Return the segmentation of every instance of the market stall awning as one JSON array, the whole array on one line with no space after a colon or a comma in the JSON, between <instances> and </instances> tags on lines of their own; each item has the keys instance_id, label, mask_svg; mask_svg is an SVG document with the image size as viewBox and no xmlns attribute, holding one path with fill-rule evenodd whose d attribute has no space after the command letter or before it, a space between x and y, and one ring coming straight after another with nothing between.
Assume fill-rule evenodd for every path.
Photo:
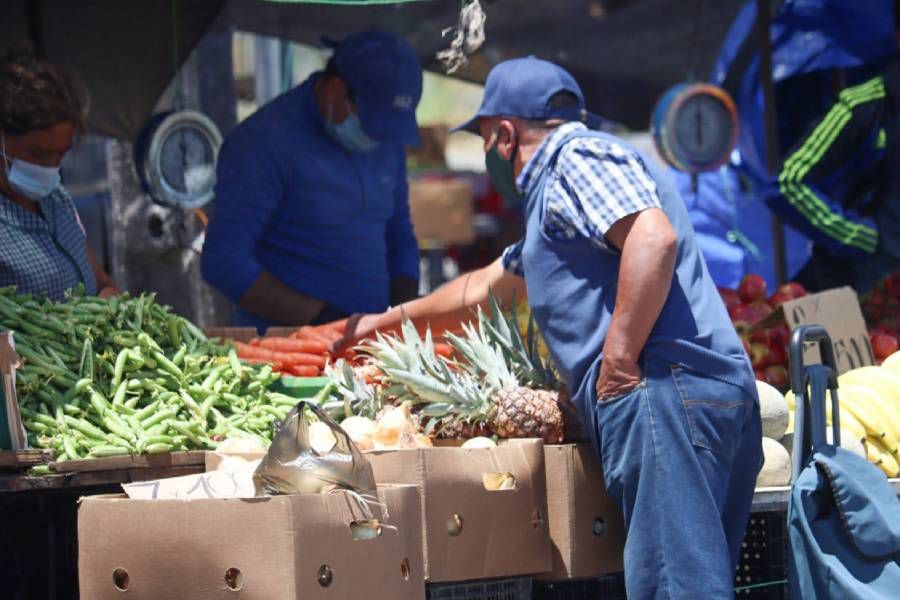
<instances>
[{"instance_id":1,"label":"market stall awning","mask_svg":"<svg viewBox=\"0 0 900 600\"><path fill-rule=\"evenodd\" d=\"M457 23L461 3L457 0L386 2L382 0L332 0L312 2L300 0L143 0L134 3L117 0L7 0L0 24L0 46L31 40L50 59L73 71L87 86L92 99L89 129L94 132L134 140L179 66L209 27L250 31L317 45L324 34L339 39L348 34L375 26L404 36L415 46L427 69L441 70L434 54L450 45L441 32ZM457 75L470 81L482 81L493 64L507 58L531 54L555 61L570 69L583 85L591 109L615 120L643 129L658 94L671 84L689 78L704 79L742 0L699 0L689 3L660 0L571 0L560 4L525 0L499 0L482 3L487 16L487 43Z\"/></svg>"}]
</instances>

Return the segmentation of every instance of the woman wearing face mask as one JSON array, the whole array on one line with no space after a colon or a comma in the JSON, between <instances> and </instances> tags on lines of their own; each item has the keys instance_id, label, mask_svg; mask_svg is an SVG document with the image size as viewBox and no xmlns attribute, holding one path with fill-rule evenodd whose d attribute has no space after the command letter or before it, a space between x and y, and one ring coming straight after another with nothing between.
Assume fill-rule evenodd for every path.
<instances>
[{"instance_id":1,"label":"woman wearing face mask","mask_svg":"<svg viewBox=\"0 0 900 600\"><path fill-rule=\"evenodd\" d=\"M352 35L338 44L326 68L258 110L228 136L218 157L215 211L207 232L202 259L203 276L237 305L233 324L245 326L298 325L331 321L356 312L382 310L416 296L420 257L409 214L404 145L418 143L415 109L422 92L422 70L414 50L406 41L389 34L371 31Z\"/></svg>"},{"instance_id":2,"label":"woman wearing face mask","mask_svg":"<svg viewBox=\"0 0 900 600\"><path fill-rule=\"evenodd\" d=\"M66 291L81 283L88 294L106 297L118 293L111 279L99 265L87 242L85 233L71 200L60 181L60 163L72 145L76 133L82 130L86 103L69 77L59 68L24 51L15 50L0 54L0 286L15 285L20 292L45 295L54 300L62 300Z\"/></svg>"}]
</instances>

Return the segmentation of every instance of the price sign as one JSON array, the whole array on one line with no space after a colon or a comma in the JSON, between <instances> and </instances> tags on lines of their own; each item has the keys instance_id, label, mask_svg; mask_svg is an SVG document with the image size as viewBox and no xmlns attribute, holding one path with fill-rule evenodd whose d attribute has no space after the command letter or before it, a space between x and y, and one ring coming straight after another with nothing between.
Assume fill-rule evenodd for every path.
<instances>
[{"instance_id":1,"label":"price sign","mask_svg":"<svg viewBox=\"0 0 900 600\"><path fill-rule=\"evenodd\" d=\"M147 500L170 499L248 498L255 496L255 489L252 479L253 469L230 471L214 471L198 474L141 482L123 484L122 486L129 498Z\"/></svg>"},{"instance_id":2,"label":"price sign","mask_svg":"<svg viewBox=\"0 0 900 600\"><path fill-rule=\"evenodd\" d=\"M821 325L826 329L833 343L835 358L839 374L856 368L876 364L865 323L856 293L850 287L843 287L786 302L776 314L783 314L783 318L792 331L802 325ZM804 359L807 364L821 363L816 345L808 345L804 350Z\"/></svg>"}]
</instances>

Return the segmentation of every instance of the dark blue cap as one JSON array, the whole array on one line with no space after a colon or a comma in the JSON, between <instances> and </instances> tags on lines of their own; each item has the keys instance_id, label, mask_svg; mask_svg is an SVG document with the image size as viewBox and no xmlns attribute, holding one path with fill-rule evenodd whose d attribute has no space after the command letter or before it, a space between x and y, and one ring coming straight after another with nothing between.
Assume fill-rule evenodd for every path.
<instances>
[{"instance_id":1,"label":"dark blue cap","mask_svg":"<svg viewBox=\"0 0 900 600\"><path fill-rule=\"evenodd\" d=\"M532 56L524 58L511 59L497 64L492 68L486 80L483 100L479 109L474 117L465 123L457 127L453 131L464 130L479 134L478 121L481 117L497 116L514 117L537 120L561 119L572 120L584 120L587 116L583 94L579 86L571 74L558 65ZM577 108L572 106L555 108L550 106L550 99L559 92L570 92L577 100Z\"/></svg>"},{"instance_id":2,"label":"dark blue cap","mask_svg":"<svg viewBox=\"0 0 900 600\"><path fill-rule=\"evenodd\" d=\"M349 88L357 108L359 118L367 134L378 141L403 143L409 145L416 145L420 143L415 111L422 94L422 68L414 49L403 39L388 33L377 31L367 31L349 36L339 43L324 41L335 49L332 59L339 74Z\"/></svg>"}]
</instances>

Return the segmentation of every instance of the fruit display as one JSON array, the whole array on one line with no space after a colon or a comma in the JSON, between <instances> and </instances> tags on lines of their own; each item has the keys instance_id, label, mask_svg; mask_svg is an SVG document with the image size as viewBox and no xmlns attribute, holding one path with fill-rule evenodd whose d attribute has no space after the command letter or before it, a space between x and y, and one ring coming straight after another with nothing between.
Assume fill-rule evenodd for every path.
<instances>
[{"instance_id":1,"label":"fruit display","mask_svg":"<svg viewBox=\"0 0 900 600\"><path fill-rule=\"evenodd\" d=\"M334 387L323 408L338 419L363 418L373 423L383 422L387 411L408 406L409 417L405 420L419 425L421 436L461 440L476 438L540 438L549 443L558 443L578 435L579 423L566 391L550 362L540 354L539 336L531 320L523 337L518 326L519 312L503 312L495 300L491 299L490 311L477 311L474 322L462 324L458 334L446 333L446 343L435 341L429 328L421 334L410 321L403 322L399 334L379 334L355 350L364 357L353 365L343 359L324 370ZM366 424L374 448L393 445L390 439L379 439ZM412 435L406 437L421 446L425 441ZM355 419L352 427L360 427L360 421Z\"/></svg>"},{"instance_id":2,"label":"fruit display","mask_svg":"<svg viewBox=\"0 0 900 600\"><path fill-rule=\"evenodd\" d=\"M842 447L866 457L889 477L897 477L900 473L898 462L900 458L900 352L896 352L886 359L881 366L869 366L848 371L838 377L839 418ZM793 434L794 426L795 397L789 390L784 396L790 412L786 438ZM830 400L826 405L827 424L832 424Z\"/></svg>"},{"instance_id":3,"label":"fruit display","mask_svg":"<svg viewBox=\"0 0 900 600\"><path fill-rule=\"evenodd\" d=\"M860 301L869 333L873 351L877 362L881 361L895 353L898 349L898 341L900 341L900 271L887 277L876 285L871 291L861 297Z\"/></svg>"},{"instance_id":4,"label":"fruit display","mask_svg":"<svg viewBox=\"0 0 900 600\"><path fill-rule=\"evenodd\" d=\"M784 303L807 295L806 289L796 282L786 283L769 296L765 278L755 274L748 274L741 281L738 289L719 288L719 293L749 356L757 379L769 383L784 390L789 385L788 364L788 345L790 338L790 331L786 324L779 323L763 328L758 325L775 310Z\"/></svg>"},{"instance_id":5,"label":"fruit display","mask_svg":"<svg viewBox=\"0 0 900 600\"><path fill-rule=\"evenodd\" d=\"M275 423L282 419L296 400L270 392L268 387L280 376L269 367L241 363L234 351L211 341L193 325L156 302L151 293L132 298L126 294L106 300L84 296L82 289L71 292L64 303L17 294L13 287L0 289L0 329L13 331L16 351L22 360L16 372L16 391L30 446L55 450L58 461L121 455L215 448L220 441L229 438L251 438L267 445Z\"/></svg>"}]
</instances>

